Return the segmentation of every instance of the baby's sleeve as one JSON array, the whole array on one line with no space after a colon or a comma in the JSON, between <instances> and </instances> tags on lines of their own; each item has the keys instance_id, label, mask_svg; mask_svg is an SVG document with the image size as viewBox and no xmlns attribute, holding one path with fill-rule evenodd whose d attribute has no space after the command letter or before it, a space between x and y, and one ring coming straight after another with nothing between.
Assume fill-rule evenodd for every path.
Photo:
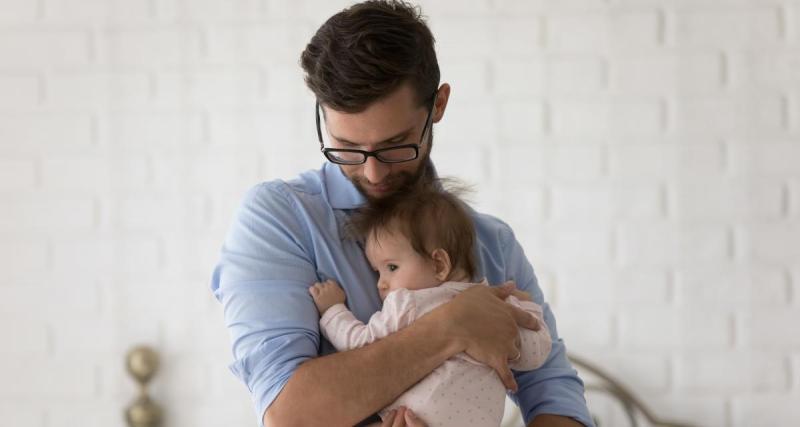
<instances>
[{"instance_id":1,"label":"baby's sleeve","mask_svg":"<svg viewBox=\"0 0 800 427\"><path fill-rule=\"evenodd\" d=\"M373 314L366 325L358 320L351 311L346 308L344 304L337 304L328 309L320 319L320 329L322 333L334 346L339 351L351 350L362 347L387 336L409 325L415 317L415 302L411 292L404 289L400 289L389 294L385 300L383 309Z\"/></svg>"},{"instance_id":2,"label":"baby's sleeve","mask_svg":"<svg viewBox=\"0 0 800 427\"><path fill-rule=\"evenodd\" d=\"M526 371L538 368L544 364L551 350L552 342L548 326L545 324L542 307L540 305L530 301L521 301L513 296L509 296L506 301L524 310L532 315L538 320L540 327L539 331L535 331L524 328L519 328L520 342L520 359L511 363L509 368L520 371Z\"/></svg>"}]
</instances>

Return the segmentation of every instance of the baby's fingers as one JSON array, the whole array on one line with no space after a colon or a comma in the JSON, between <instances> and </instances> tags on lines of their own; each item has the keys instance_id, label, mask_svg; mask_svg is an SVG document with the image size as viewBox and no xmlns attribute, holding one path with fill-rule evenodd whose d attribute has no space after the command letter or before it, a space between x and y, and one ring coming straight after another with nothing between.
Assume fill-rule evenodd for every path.
<instances>
[{"instance_id":1,"label":"baby's fingers","mask_svg":"<svg viewBox=\"0 0 800 427\"><path fill-rule=\"evenodd\" d=\"M309 286L309 293L313 296L317 296L321 292L323 284L316 282L318 283L314 283L310 288Z\"/></svg>"}]
</instances>

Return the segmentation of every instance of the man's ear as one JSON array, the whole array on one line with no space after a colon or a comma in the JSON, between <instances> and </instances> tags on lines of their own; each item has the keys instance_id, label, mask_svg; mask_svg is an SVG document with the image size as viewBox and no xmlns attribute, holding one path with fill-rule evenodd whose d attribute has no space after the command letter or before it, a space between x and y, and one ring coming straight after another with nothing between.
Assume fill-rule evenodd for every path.
<instances>
[{"instance_id":1,"label":"man's ear","mask_svg":"<svg viewBox=\"0 0 800 427\"><path fill-rule=\"evenodd\" d=\"M436 279L441 281L445 281L449 277L452 270L452 266L450 258L448 254L443 248L438 248L431 252L431 258L434 264L435 274Z\"/></svg>"},{"instance_id":2,"label":"man's ear","mask_svg":"<svg viewBox=\"0 0 800 427\"><path fill-rule=\"evenodd\" d=\"M449 98L451 90L451 86L447 83L443 83L437 90L434 112L432 119L432 123L437 123L441 121L448 103Z\"/></svg>"}]
</instances>

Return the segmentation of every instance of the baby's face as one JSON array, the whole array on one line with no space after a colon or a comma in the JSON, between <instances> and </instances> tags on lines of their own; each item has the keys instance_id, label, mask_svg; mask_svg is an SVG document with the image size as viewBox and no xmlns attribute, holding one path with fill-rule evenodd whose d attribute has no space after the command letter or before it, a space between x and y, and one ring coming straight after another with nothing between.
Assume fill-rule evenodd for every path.
<instances>
[{"instance_id":1,"label":"baby's face","mask_svg":"<svg viewBox=\"0 0 800 427\"><path fill-rule=\"evenodd\" d=\"M407 238L398 232L392 232L380 231L376 238L373 234L367 239L365 252L370 264L379 274L377 286L382 300L392 291L402 288L409 289L421 289L435 287L442 283L436 277L434 264L432 260L417 253L413 248Z\"/></svg>"}]
</instances>

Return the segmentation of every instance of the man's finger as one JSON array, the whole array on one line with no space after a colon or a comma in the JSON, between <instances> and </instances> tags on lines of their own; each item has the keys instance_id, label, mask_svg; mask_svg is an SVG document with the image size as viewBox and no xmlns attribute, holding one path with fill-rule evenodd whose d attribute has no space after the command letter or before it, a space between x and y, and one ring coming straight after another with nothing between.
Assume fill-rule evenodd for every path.
<instances>
[{"instance_id":1,"label":"man's finger","mask_svg":"<svg viewBox=\"0 0 800 427\"><path fill-rule=\"evenodd\" d=\"M507 283L502 285L490 288L494 295L498 297L499 299L504 300L510 295L512 295L513 291L516 287Z\"/></svg>"},{"instance_id":2,"label":"man's finger","mask_svg":"<svg viewBox=\"0 0 800 427\"><path fill-rule=\"evenodd\" d=\"M512 296L513 295L518 299L528 301L532 301L530 294L524 291L515 288L512 292Z\"/></svg>"},{"instance_id":3,"label":"man's finger","mask_svg":"<svg viewBox=\"0 0 800 427\"><path fill-rule=\"evenodd\" d=\"M518 387L512 372L511 371L506 360L500 360L490 365L497 373L501 381L507 389L516 392Z\"/></svg>"},{"instance_id":4,"label":"man's finger","mask_svg":"<svg viewBox=\"0 0 800 427\"><path fill-rule=\"evenodd\" d=\"M535 331L538 331L541 327L537 319L529 313L521 309L516 307L512 307L512 314L517 324L521 327Z\"/></svg>"}]
</instances>

